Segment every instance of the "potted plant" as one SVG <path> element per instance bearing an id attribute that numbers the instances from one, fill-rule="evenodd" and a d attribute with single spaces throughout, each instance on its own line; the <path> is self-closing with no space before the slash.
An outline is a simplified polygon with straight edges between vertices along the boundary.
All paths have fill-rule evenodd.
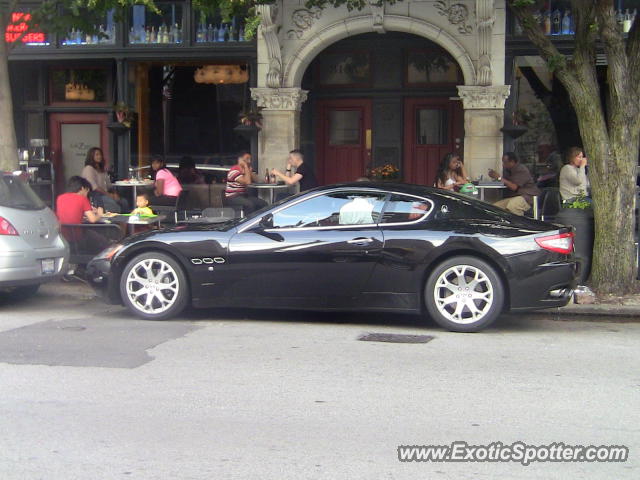
<path id="1" fill-rule="evenodd" d="M 116 134 L 122 134 L 130 129 L 135 119 L 135 114 L 132 108 L 124 102 L 120 101 L 114 105 L 114 114 L 117 122 L 113 122 L 108 125 L 109 129 Z"/>
<path id="2" fill-rule="evenodd" d="M 370 173 L 371 178 L 375 180 L 382 181 L 389 181 L 398 180 L 400 177 L 400 172 L 398 168 L 394 164 L 388 163 L 383 165 L 373 168 Z"/>
<path id="3" fill-rule="evenodd" d="M 262 126 L 262 115 L 257 109 L 254 108 L 242 111 L 238 114 L 239 123 L 233 130 L 248 140 L 255 136 Z"/>
<path id="4" fill-rule="evenodd" d="M 584 282 L 589 276 L 593 248 L 594 228 L 594 221 L 592 204 L 586 197 L 585 192 L 582 192 L 571 201 L 564 202 L 556 218 L 557 223 L 573 226 L 575 231 L 574 248 L 576 259 L 581 263 L 579 278 L 579 282 Z"/>

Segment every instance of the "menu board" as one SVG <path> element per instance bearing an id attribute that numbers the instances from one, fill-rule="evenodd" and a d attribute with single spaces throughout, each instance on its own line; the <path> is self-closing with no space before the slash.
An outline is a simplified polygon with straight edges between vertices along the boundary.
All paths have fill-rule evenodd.
<path id="1" fill-rule="evenodd" d="M 84 123 L 80 124 L 66 123 L 61 125 L 61 147 L 64 170 L 65 183 L 72 176 L 81 174 L 88 150 L 93 147 L 101 147 L 101 125 Z"/>

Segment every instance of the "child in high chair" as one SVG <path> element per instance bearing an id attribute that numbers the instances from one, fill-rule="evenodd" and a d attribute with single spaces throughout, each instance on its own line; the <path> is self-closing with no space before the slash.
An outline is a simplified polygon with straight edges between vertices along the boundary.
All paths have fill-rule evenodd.
<path id="1" fill-rule="evenodd" d="M 130 213 L 133 215 L 150 216 L 154 215 L 153 211 L 149 206 L 149 197 L 147 193 L 139 193 L 136 198 L 136 208 Z"/>

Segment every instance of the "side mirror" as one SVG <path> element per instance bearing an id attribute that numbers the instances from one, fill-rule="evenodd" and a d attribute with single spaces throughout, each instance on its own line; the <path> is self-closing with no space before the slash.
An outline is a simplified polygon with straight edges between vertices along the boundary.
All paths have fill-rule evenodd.
<path id="1" fill-rule="evenodd" d="M 261 218 L 259 225 L 261 229 L 269 229 L 273 228 L 273 215 L 270 213 Z"/>

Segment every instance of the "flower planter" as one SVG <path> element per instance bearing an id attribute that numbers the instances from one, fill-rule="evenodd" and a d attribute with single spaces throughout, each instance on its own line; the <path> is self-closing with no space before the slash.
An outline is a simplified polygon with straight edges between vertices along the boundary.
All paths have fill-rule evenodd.
<path id="1" fill-rule="evenodd" d="M 250 140 L 255 136 L 256 136 L 260 129 L 257 125 L 245 125 L 241 124 L 233 128 L 233 131 L 248 140 Z"/>
<path id="2" fill-rule="evenodd" d="M 581 264 L 580 272 L 578 282 L 583 283 L 588 277 L 590 273 L 591 263 L 593 250 L 594 226 L 593 209 L 561 208 L 554 222 L 573 226 L 575 230 L 574 248 L 576 258 Z"/>
<path id="3" fill-rule="evenodd" d="M 518 138 L 528 131 L 527 127 L 519 125 L 510 125 L 508 126 L 504 126 L 501 130 L 504 134 L 514 139 Z"/>
<path id="4" fill-rule="evenodd" d="M 107 128 L 116 135 L 120 135 L 125 133 L 130 130 L 130 128 L 123 124 L 118 122 L 112 122 L 107 125 Z"/>

